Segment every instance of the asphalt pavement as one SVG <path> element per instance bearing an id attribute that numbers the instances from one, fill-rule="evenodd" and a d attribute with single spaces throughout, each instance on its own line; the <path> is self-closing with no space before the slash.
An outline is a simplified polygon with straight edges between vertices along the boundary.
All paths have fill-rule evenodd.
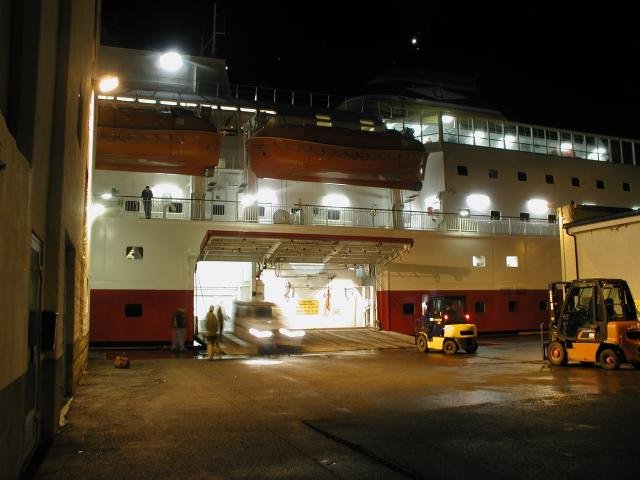
<path id="1" fill-rule="evenodd" d="M 133 359 L 130 370 L 115 369 L 111 360 L 92 359 L 72 402 L 59 436 L 30 476 L 43 479 L 148 479 L 169 478 L 210 479 L 358 479 L 557 478 L 568 479 L 637 478 L 640 462 L 637 452 L 639 425 L 637 407 L 640 391 L 640 372 L 629 368 L 609 372 L 592 365 L 549 366 L 540 359 L 540 347 L 535 336 L 481 338 L 478 354 L 419 353 L 413 348 L 391 348 L 263 357 L 227 356 L 209 363 L 195 358 L 163 359 Z"/>

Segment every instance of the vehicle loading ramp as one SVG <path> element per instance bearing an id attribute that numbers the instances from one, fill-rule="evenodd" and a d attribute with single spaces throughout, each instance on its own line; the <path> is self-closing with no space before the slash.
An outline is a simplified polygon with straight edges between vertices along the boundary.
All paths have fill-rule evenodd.
<path id="1" fill-rule="evenodd" d="M 414 337 L 395 332 L 378 330 L 374 328 L 338 328 L 334 329 L 313 329 L 307 330 L 300 349 L 293 352 L 300 354 L 337 352 L 346 351 L 411 348 L 415 346 Z M 225 333 L 221 343 L 224 354 L 228 356 L 239 355 L 253 355 L 257 353 L 257 347 L 248 344 L 229 333 Z"/>

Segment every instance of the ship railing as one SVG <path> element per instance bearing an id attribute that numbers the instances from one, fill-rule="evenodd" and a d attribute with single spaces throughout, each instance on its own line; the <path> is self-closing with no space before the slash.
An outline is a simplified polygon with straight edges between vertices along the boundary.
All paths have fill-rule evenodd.
<path id="1" fill-rule="evenodd" d="M 97 196 L 93 202 L 106 206 L 104 215 L 171 220 L 295 225 L 352 227 L 464 233 L 494 235 L 515 235 L 558 236 L 558 221 L 545 219 L 523 219 L 516 217 L 473 215 L 461 216 L 460 214 L 376 208 L 342 207 L 323 205 L 255 203 L 247 205 L 242 202 L 193 198 L 172 198 L 168 197 L 154 198 L 146 205 L 140 197 L 126 196 L 116 196 L 106 199 Z"/>
<path id="2" fill-rule="evenodd" d="M 183 106 L 189 108 L 203 104 L 234 103 L 243 106 L 263 105 L 275 107 L 279 105 L 291 105 L 321 108 L 332 110 L 342 109 L 348 97 L 342 95 L 253 85 L 235 84 L 183 77 L 148 76 L 144 78 L 128 78 L 126 83 L 127 87 L 119 89 L 116 94 L 102 95 L 101 99 L 133 98 L 135 102 L 140 98 L 144 99 L 147 104 L 149 100 L 162 101 L 174 101 Z"/>

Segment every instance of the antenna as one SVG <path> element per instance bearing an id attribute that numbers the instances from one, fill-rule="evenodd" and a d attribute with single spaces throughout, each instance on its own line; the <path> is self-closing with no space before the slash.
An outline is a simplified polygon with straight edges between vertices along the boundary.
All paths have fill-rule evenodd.
<path id="1" fill-rule="evenodd" d="M 200 47 L 202 52 L 211 44 L 211 57 L 216 58 L 216 44 L 217 36 L 223 36 L 227 33 L 223 31 L 218 31 L 217 20 L 217 4 L 215 1 L 213 4 L 213 14 L 212 35 L 210 39 Z"/>

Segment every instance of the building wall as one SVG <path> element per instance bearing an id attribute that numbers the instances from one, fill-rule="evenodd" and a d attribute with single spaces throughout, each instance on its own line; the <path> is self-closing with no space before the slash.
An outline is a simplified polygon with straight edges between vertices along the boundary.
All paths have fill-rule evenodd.
<path id="1" fill-rule="evenodd" d="M 96 342 L 148 341 L 154 342 L 171 340 L 170 324 L 173 313 L 180 307 L 187 308 L 189 324 L 187 330 L 189 334 L 188 340 L 192 340 L 193 270 L 202 240 L 206 232 L 212 225 L 207 223 L 148 219 L 110 217 L 108 211 L 105 216 L 98 217 L 92 224 L 91 295 L 91 324 L 90 341 Z M 141 304 L 143 314 L 139 317 L 125 316 L 125 304 Z M 141 247 L 142 259 L 127 259 L 127 247 Z"/>
<path id="2" fill-rule="evenodd" d="M 591 224 L 573 227 L 569 227 L 561 236 L 562 254 L 562 263 L 568 266 L 563 274 L 563 280 L 568 281 L 576 279 L 578 274 L 580 278 L 620 278 L 627 281 L 638 304 L 640 299 L 640 262 L 638 258 L 638 238 L 640 238 L 640 216 L 635 215 L 613 220 L 595 222 Z M 577 252 L 577 258 L 578 272 L 575 268 Z M 575 235 L 575 244 L 572 236 L 567 233 Z"/>
<path id="3" fill-rule="evenodd" d="M 171 339 L 171 329 L 173 315 L 178 308 L 187 308 L 188 315 L 185 341 L 193 341 L 193 317 L 191 313 L 193 309 L 193 290 L 173 290 L 95 289 L 91 291 L 92 325 L 90 336 L 91 342 L 165 342 Z M 142 307 L 140 316 L 126 316 L 124 307 L 128 304 L 136 304 Z"/>
<path id="4" fill-rule="evenodd" d="M 206 231 L 210 229 L 344 235 L 402 238 L 412 238 L 415 244 L 410 251 L 378 271 L 378 322 L 381 328 L 413 333 L 413 323 L 419 316 L 422 294 L 438 292 L 467 292 L 470 307 L 477 301 L 486 301 L 486 312 L 478 317 L 480 331 L 510 331 L 536 328 L 547 315 L 539 303 L 546 300 L 546 284 L 561 277 L 558 239 L 554 237 L 461 235 L 434 232 L 337 227 L 324 227 L 194 222 L 103 216 L 95 221 L 92 234 L 91 309 L 92 326 L 91 341 L 156 341 L 169 339 L 169 324 L 171 315 L 180 302 L 187 304 L 189 295 L 193 297 L 193 266 Z M 143 304 L 144 318 L 125 318 L 124 307 L 128 303 Z M 142 247 L 143 258 L 139 260 L 126 259 L 127 247 Z M 314 280 L 312 296 L 321 302 L 325 287 Z M 416 317 L 404 318 L 402 304 L 413 302 Z M 485 267 L 472 267 L 473 255 L 485 257 Z M 518 268 L 506 267 L 506 255 L 518 257 Z M 350 280 L 355 288 L 360 287 L 352 272 L 340 276 Z M 517 311 L 508 312 L 508 303 L 517 301 Z M 300 295 L 306 294 L 303 283 L 296 284 Z M 266 285 L 265 292 L 274 290 Z"/>
<path id="5" fill-rule="evenodd" d="M 434 289 L 443 290 L 480 290 L 513 288 L 524 290 L 546 288 L 547 282 L 559 278 L 561 273 L 558 241 L 557 237 L 464 235 L 422 231 L 410 232 L 402 232 L 414 239 L 414 245 L 410 251 L 387 266 L 383 287 L 390 290 Z M 518 268 L 506 267 L 506 256 L 518 256 Z M 484 256 L 485 267 L 473 267 L 473 256 Z"/>
<path id="6" fill-rule="evenodd" d="M 3 40 L 0 45 L 0 200 L 13 207 L 0 212 L 0 275 L 11 288 L 4 288 L 0 294 L 0 329 L 3 333 L 0 343 L 0 457 L 4 478 L 15 478 L 26 465 L 38 444 L 52 440 L 58 428 L 58 417 L 64 396 L 70 395 L 87 360 L 87 286 L 85 213 L 89 146 L 88 114 L 91 100 L 91 84 L 99 20 L 95 2 L 78 0 L 24 1 L 0 0 L 0 18 Z M 41 297 L 31 325 L 31 336 L 40 347 L 41 309 L 60 313 L 56 326 L 56 341 L 52 351 L 29 350 L 29 285 L 31 274 L 30 250 L 32 235 L 42 243 Z M 33 422 L 25 418 L 29 398 L 37 398 L 37 413 Z M 65 284 L 67 293 L 70 317 L 65 320 Z M 73 261 L 67 258 L 69 244 L 75 247 Z"/>
<path id="7" fill-rule="evenodd" d="M 326 205 L 322 199 L 327 195 L 336 194 L 345 196 L 349 203 L 348 207 L 369 209 L 370 208 L 391 209 L 390 189 L 357 186 L 280 180 L 268 179 L 258 179 L 258 188 L 268 188 L 275 192 L 279 203 L 291 205 L 295 204 L 314 205 Z"/>
<path id="8" fill-rule="evenodd" d="M 24 193 L 29 191 L 31 172 L 27 161 L 17 150 L 13 136 L 7 129 L 4 116 L 0 115 L 0 161 L 4 166 L 4 170 L 0 171 L 0 199 L 3 205 L 15 205 L 13 209 L 1 209 L 0 214 L 0 222 L 2 229 L 0 236 L 0 278 L 7 283 L 11 278 L 11 288 L 0 288 L 0 309 L 3 313 L 0 318 L 0 395 L 0 464 L 8 470 L 11 478 L 17 475 L 20 466 L 22 450 L 12 447 L 23 444 L 25 378 L 27 367 L 28 306 L 26 301 L 28 289 L 28 273 L 30 240 L 29 201 L 19 202 L 15 199 L 25 199 Z"/>
<path id="9" fill-rule="evenodd" d="M 530 214 L 532 218 L 546 218 L 546 214 L 556 214 L 555 209 L 572 201 L 577 204 L 588 203 L 611 206 L 630 207 L 638 205 L 638 192 L 640 188 L 640 167 L 581 159 L 451 144 L 443 144 L 445 164 L 445 182 L 446 188 L 442 194 L 442 211 L 456 213 L 461 208 L 468 208 L 465 197 L 471 193 L 482 193 L 490 196 L 491 204 L 485 211 L 471 211 L 472 214 L 489 215 L 491 210 L 499 210 L 503 216 L 519 217 L 520 212 L 528 212 L 526 204 L 530 198 L 546 199 L 550 207 L 545 215 Z M 467 166 L 469 176 L 462 176 L 457 173 L 457 166 Z M 489 178 L 488 169 L 497 169 L 498 179 Z M 527 182 L 518 181 L 518 172 L 526 172 Z M 580 187 L 571 186 L 571 177 L 579 177 Z M 553 175 L 555 183 L 550 185 L 545 182 L 545 175 Z M 596 188 L 596 180 L 604 180 L 604 189 Z M 630 183 L 630 192 L 623 191 L 622 182 Z"/>
<path id="10" fill-rule="evenodd" d="M 174 185 L 177 189 L 182 192 L 182 196 L 172 195 L 173 198 L 190 198 L 192 177 L 183 175 L 170 175 L 159 173 L 131 172 L 123 173 L 123 172 L 107 170 L 96 170 L 94 174 L 93 191 L 95 195 L 100 195 L 106 193 L 112 193 L 113 188 L 116 190 L 116 195 L 137 197 L 140 198 L 142 190 L 149 184 L 156 198 L 160 198 L 163 193 L 156 188 L 153 188 L 157 185 L 168 184 Z M 102 202 L 99 198 L 97 201 Z"/>
<path id="11" fill-rule="evenodd" d="M 557 237 L 456 235 L 431 232 L 410 232 L 415 244 L 410 251 L 383 269 L 378 294 L 378 319 L 382 328 L 413 334 L 416 319 L 420 319 L 422 294 L 459 294 L 467 296 L 467 306 L 480 332 L 531 330 L 536 328 L 547 318 L 547 312 L 542 303 L 547 299 L 546 289 L 548 282 L 561 278 L 560 253 Z M 518 267 L 507 267 L 506 256 L 518 257 Z M 475 302 L 485 302 L 485 311 L 481 314 L 474 314 Z M 484 257 L 484 267 L 473 267 L 473 256 Z M 404 313 L 403 304 L 413 304 L 413 314 Z M 509 311 L 509 302 L 517 302 L 513 304 L 514 311 Z"/>
<path id="12" fill-rule="evenodd" d="M 457 296 L 465 296 L 467 305 L 467 311 L 470 316 L 469 321 L 477 326 L 479 333 L 508 332 L 517 332 L 537 329 L 548 318 L 547 299 L 548 294 L 546 289 L 533 289 L 529 290 L 508 288 L 503 289 L 475 290 L 455 290 L 431 289 L 427 288 L 416 290 L 395 290 L 378 292 L 378 317 L 380 321 L 380 327 L 384 330 L 391 330 L 406 334 L 413 335 L 421 317 L 421 305 L 423 301 L 423 295 L 434 296 L 450 295 Z M 413 312 L 405 310 L 406 305 L 412 305 Z"/>

